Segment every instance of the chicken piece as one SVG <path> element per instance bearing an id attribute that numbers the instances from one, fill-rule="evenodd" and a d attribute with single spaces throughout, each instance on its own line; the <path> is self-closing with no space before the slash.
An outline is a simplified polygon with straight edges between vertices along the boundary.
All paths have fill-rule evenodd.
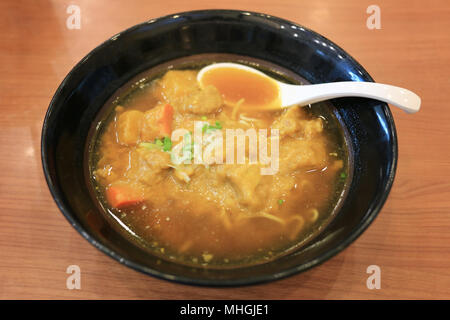
<path id="1" fill-rule="evenodd" d="M 131 146 L 137 144 L 140 140 L 140 134 L 142 126 L 143 118 L 144 116 L 142 112 L 134 110 L 130 110 L 122 113 L 116 117 L 116 126 L 118 142 L 123 145 Z"/>
<path id="2" fill-rule="evenodd" d="M 162 92 L 165 98 L 171 100 L 175 100 L 191 94 L 196 92 L 199 88 L 197 81 L 197 71 L 183 70 L 169 70 L 163 77 L 160 84 L 162 89 Z"/>
<path id="3" fill-rule="evenodd" d="M 306 140 L 300 140 L 290 138 L 292 139 L 286 140 L 280 144 L 279 157 L 279 170 L 280 174 L 288 174 L 302 168 L 306 170 L 315 169 L 320 169 L 326 166 L 327 160 L 327 156 L 325 144 L 322 139 Z"/>
<path id="4" fill-rule="evenodd" d="M 194 173 L 195 172 L 194 167 L 195 166 L 191 165 L 180 164 L 175 168 L 174 175 L 178 180 L 185 183 L 189 183 L 191 181 L 191 177 Z"/>
<path id="5" fill-rule="evenodd" d="M 217 172 L 220 177 L 226 178 L 230 182 L 238 197 L 238 201 L 242 204 L 246 206 L 252 207 L 256 207 L 261 204 L 259 198 L 256 193 L 256 189 L 258 185 L 261 181 L 260 167 L 257 165 L 252 165 L 248 164 L 246 165 L 226 165 L 222 166 L 220 171 Z"/>
<path id="6" fill-rule="evenodd" d="M 140 147 L 130 153 L 130 164 L 126 175 L 130 180 L 134 180 L 149 185 L 153 185 L 162 181 L 166 175 L 165 170 L 169 168 L 170 160 L 170 154 L 161 150 L 153 149 L 149 149 L 145 147 Z"/>
<path id="7" fill-rule="evenodd" d="M 303 118 L 303 113 L 299 107 L 291 107 L 286 111 L 278 118 L 273 122 L 272 127 L 274 129 L 279 129 L 280 138 L 287 137 L 301 137 L 305 139 L 310 139 L 314 137 L 317 133 L 321 133 L 323 130 L 323 123 L 321 118 L 317 118 L 312 120 L 301 119 Z"/>
<path id="8" fill-rule="evenodd" d="M 292 136 L 297 133 L 302 129 L 300 122 L 301 116 L 300 107 L 291 107 L 285 111 L 279 118 L 275 119 L 272 125 L 272 129 L 279 129 L 279 133 L 281 138 L 287 136 Z"/>
<path id="9" fill-rule="evenodd" d="M 160 95 L 163 100 L 175 107 L 176 110 L 182 111 L 186 106 L 188 98 L 193 95 L 199 92 L 200 88 L 198 84 L 196 79 L 197 73 L 196 71 L 178 70 L 171 70 L 166 73 L 163 77 L 159 83 L 160 89 Z"/>
<path id="10" fill-rule="evenodd" d="M 101 180 L 105 185 L 107 185 L 114 181 L 118 178 L 117 174 L 112 170 L 114 168 L 109 164 L 95 170 L 94 175 L 97 180 Z"/>
<path id="11" fill-rule="evenodd" d="M 170 154 L 167 152 L 162 151 L 157 149 L 150 149 L 143 147 L 145 148 L 139 148 L 138 151 L 140 155 L 146 162 L 149 167 L 154 170 L 158 171 L 169 168 L 170 160 Z"/>
<path id="12" fill-rule="evenodd" d="M 185 107 L 185 111 L 196 114 L 208 114 L 217 112 L 222 105 L 223 104 L 223 100 L 221 95 L 217 88 L 211 85 L 209 85 L 199 91 L 195 94 L 188 100 L 189 104 Z"/>
<path id="13" fill-rule="evenodd" d="M 180 113 L 207 114 L 215 112 L 221 107 L 223 103 L 221 94 L 219 92 L 214 86 L 206 86 L 205 88 L 201 89 L 197 82 L 197 72 L 193 71 L 189 71 L 171 70 L 164 75 L 159 84 L 160 95 L 162 99 L 173 106 Z"/>
<path id="14" fill-rule="evenodd" d="M 140 136 L 142 141 L 146 141 L 148 142 L 153 141 L 157 138 L 162 138 L 163 134 L 160 129 L 159 121 L 164 105 L 160 104 L 155 107 L 144 113 L 143 118 L 142 131 L 141 129 Z"/>
<path id="15" fill-rule="evenodd" d="M 316 134 L 321 133 L 323 130 L 323 122 L 321 118 L 317 118 L 313 120 L 301 120 L 300 123 L 301 127 L 302 125 L 303 136 L 304 138 L 309 139 L 313 138 Z"/>

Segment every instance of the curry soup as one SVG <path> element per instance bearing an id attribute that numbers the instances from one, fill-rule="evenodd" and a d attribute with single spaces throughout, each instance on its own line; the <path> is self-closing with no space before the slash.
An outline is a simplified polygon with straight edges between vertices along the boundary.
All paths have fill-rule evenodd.
<path id="1" fill-rule="evenodd" d="M 345 187 L 348 174 L 348 153 L 343 131 L 327 104 L 319 104 L 303 108 L 296 106 L 280 111 L 259 111 L 241 108 L 238 96 L 233 96 L 234 103 L 224 102 L 224 96 L 214 85 L 199 86 L 196 79 L 198 69 L 186 70 L 170 70 L 157 78 L 143 79 L 133 93 L 114 102 L 114 107 L 93 138 L 89 164 L 94 190 L 106 212 L 119 221 L 122 229 L 148 250 L 164 259 L 169 259 L 186 264 L 213 267 L 232 267 L 265 262 L 296 248 L 314 235 L 329 221 Z M 264 164 L 259 156 L 250 160 L 250 136 L 244 136 L 244 162 L 237 163 L 237 148 L 243 145 L 237 142 L 230 148 L 225 132 L 230 130 L 247 133 L 255 129 L 257 142 L 261 142 L 263 137 L 258 133 L 267 132 L 267 157 L 277 153 L 278 167 L 268 173 L 261 170 L 270 166 L 267 160 Z M 216 153 L 206 161 L 197 157 L 198 153 L 211 151 L 211 144 Z M 225 161 L 229 151 L 233 151 L 233 162 Z M 202 137 L 200 142 L 194 140 L 199 131 Z M 177 131 L 183 139 L 172 139 Z"/>

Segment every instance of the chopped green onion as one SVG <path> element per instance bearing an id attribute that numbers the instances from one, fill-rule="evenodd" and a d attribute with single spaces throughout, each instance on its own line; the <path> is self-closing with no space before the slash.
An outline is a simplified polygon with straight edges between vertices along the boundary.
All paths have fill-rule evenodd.
<path id="1" fill-rule="evenodd" d="M 211 125 L 207 123 L 203 125 L 202 129 L 202 133 L 203 133 L 209 130 L 217 130 L 222 129 L 222 126 L 220 122 L 218 121 L 216 121 L 215 124 L 215 126 Z"/>
<path id="2" fill-rule="evenodd" d="M 278 202 L 279 205 L 281 205 L 286 201 L 283 199 L 279 199 Z"/>
<path id="3" fill-rule="evenodd" d="M 163 142 L 163 151 L 170 151 L 172 147 L 172 143 L 171 139 L 167 136 L 165 136 Z"/>
<path id="4" fill-rule="evenodd" d="M 207 117 L 206 116 L 202 116 L 201 119 L 201 120 L 206 121 L 207 119 Z"/>
<path id="5" fill-rule="evenodd" d="M 341 172 L 340 177 L 341 179 L 345 179 L 347 176 L 348 175 L 344 172 Z"/>
<path id="6" fill-rule="evenodd" d="M 192 141 L 192 134 L 191 132 L 184 134 L 184 142 L 187 144 L 184 144 L 182 148 L 183 152 L 183 155 L 187 155 L 187 158 L 183 160 L 192 160 L 194 156 L 193 150 L 194 148 L 194 141 Z"/>
<path id="7" fill-rule="evenodd" d="M 142 147 L 150 149 L 159 149 L 160 151 L 161 147 L 161 146 L 155 143 L 143 142 L 139 144 L 139 147 Z"/>
<path id="8" fill-rule="evenodd" d="M 142 147 L 150 149 L 155 149 L 165 151 L 167 152 L 171 150 L 172 146 L 172 142 L 170 138 L 168 137 L 164 137 L 163 140 L 159 139 L 156 139 L 155 138 L 154 143 L 147 142 L 143 142 L 138 145 L 140 147 Z"/>

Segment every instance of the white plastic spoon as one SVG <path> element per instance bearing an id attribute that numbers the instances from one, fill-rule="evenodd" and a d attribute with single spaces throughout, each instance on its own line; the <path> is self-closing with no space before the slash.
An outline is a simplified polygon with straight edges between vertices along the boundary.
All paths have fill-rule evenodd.
<path id="1" fill-rule="evenodd" d="M 408 113 L 414 113 L 420 110 L 421 100 L 419 96 L 409 90 L 395 86 L 370 82 L 359 82 L 349 81 L 307 85 L 295 85 L 287 84 L 277 81 L 258 70 L 244 65 L 233 63 L 214 63 L 201 69 L 196 78 L 201 86 L 206 74 L 220 68 L 232 68 L 257 74 L 275 83 L 278 87 L 280 104 L 268 104 L 266 109 L 285 108 L 294 105 L 306 105 L 330 99 L 342 97 L 362 97 L 380 100 L 398 107 Z"/>

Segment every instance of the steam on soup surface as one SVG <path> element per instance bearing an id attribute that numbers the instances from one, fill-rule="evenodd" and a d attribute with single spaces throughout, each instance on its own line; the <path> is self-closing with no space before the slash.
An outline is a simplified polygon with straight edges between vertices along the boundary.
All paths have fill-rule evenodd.
<path id="1" fill-rule="evenodd" d="M 183 263 L 213 267 L 234 266 L 260 263 L 271 259 L 302 243 L 328 221 L 344 188 L 347 169 L 347 151 L 343 134 L 331 112 L 316 113 L 321 109 L 293 107 L 282 111 L 272 112 L 241 108 L 242 99 L 232 105 L 224 104 L 224 97 L 214 85 L 199 86 L 196 79 L 198 70 L 170 70 L 157 79 L 144 79 L 132 94 L 118 102 L 102 127 L 94 137 L 94 147 L 90 162 L 90 169 L 97 196 L 109 213 L 121 222 L 123 229 L 134 237 L 143 246 L 162 257 Z M 233 146 L 225 137 L 229 129 L 248 133 L 250 128 L 257 133 L 257 142 L 264 142 L 258 133 L 267 133 L 267 156 L 264 163 L 261 157 L 251 158 L 250 137 L 245 138 L 244 163 L 237 163 L 238 148 L 243 146 L 236 139 Z M 234 161 L 227 162 L 227 153 L 235 150 Z M 183 139 L 177 140 L 171 135 L 180 131 Z M 200 142 L 195 139 L 200 132 L 202 138 Z M 205 161 L 205 154 L 213 155 Z M 204 158 L 199 159 L 200 150 Z"/>

